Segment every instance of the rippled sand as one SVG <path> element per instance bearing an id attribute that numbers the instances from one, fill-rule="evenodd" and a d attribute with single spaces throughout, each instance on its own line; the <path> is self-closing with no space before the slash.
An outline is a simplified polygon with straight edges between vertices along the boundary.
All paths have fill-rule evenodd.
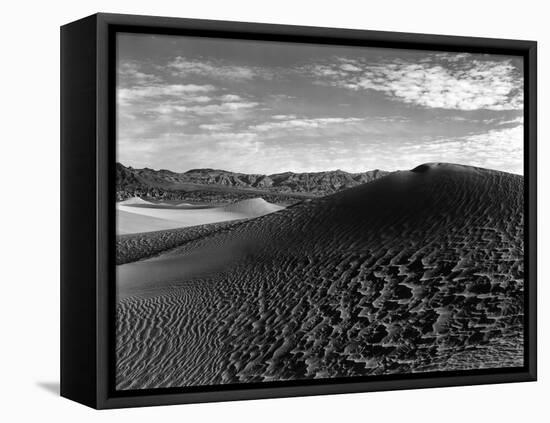
<path id="1" fill-rule="evenodd" d="M 519 366 L 523 365 L 523 178 L 517 175 L 456 165 L 430 164 L 405 172 L 399 172 L 337 194 L 299 204 L 277 212 L 216 229 L 206 227 L 191 236 L 182 236 L 152 258 L 117 266 L 117 389 L 133 389 L 419 372 Z"/>

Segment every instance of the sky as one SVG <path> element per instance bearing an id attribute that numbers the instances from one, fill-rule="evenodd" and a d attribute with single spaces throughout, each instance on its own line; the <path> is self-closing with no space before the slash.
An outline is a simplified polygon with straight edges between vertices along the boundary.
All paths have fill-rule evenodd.
<path id="1" fill-rule="evenodd" d="M 167 169 L 178 172 L 199 168 L 212 168 L 247 173 L 313 172 L 340 169 L 351 173 L 377 169 L 392 171 L 411 169 L 426 162 L 447 162 L 476 166 L 519 174 L 523 174 L 523 63 L 521 57 L 409 50 L 141 34 L 119 34 L 117 41 L 117 161 L 135 168 Z"/>

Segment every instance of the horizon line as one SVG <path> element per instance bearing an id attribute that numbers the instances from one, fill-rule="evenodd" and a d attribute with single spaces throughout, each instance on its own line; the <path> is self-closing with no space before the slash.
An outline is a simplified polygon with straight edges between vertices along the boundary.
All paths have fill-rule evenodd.
<path id="1" fill-rule="evenodd" d="M 146 169 L 158 172 L 161 171 L 168 171 L 174 173 L 181 174 L 196 170 L 209 170 L 248 175 L 263 175 L 267 176 L 288 173 L 299 174 L 314 173 L 337 172 L 337 171 L 346 173 L 351 174 L 357 174 L 376 171 L 383 172 L 391 172 L 403 170 L 404 169 L 393 170 L 393 171 L 377 168 L 356 172 L 351 172 L 346 170 L 340 169 L 331 169 L 316 171 L 312 171 L 300 172 L 288 170 L 279 172 L 271 173 L 247 172 L 236 171 L 219 168 L 207 167 L 195 168 L 191 168 L 187 170 L 183 171 L 176 171 L 166 168 L 155 168 L 146 166 L 142 167 L 135 167 L 128 165 L 126 165 L 119 161 L 116 161 L 116 164 L 119 164 L 126 168 L 130 168 L 136 170 L 142 170 Z"/>
<path id="2" fill-rule="evenodd" d="M 509 171 L 505 171 L 498 169 L 458 163 L 454 163 L 441 161 L 437 161 L 421 163 L 409 169 L 404 169 L 388 170 L 377 168 L 356 172 L 352 172 L 340 169 L 301 172 L 291 171 L 290 170 L 273 173 L 254 173 L 235 171 L 218 168 L 207 167 L 199 168 L 191 168 L 185 171 L 176 171 L 165 168 L 160 168 L 156 169 L 151 167 L 135 167 L 126 165 L 119 161 L 116 161 L 115 164 L 119 164 L 124 167 L 136 170 L 150 170 L 155 172 L 166 171 L 178 174 L 184 174 L 192 171 L 201 170 L 207 170 L 218 171 L 237 174 L 250 175 L 257 175 L 270 176 L 288 173 L 297 174 L 310 174 L 334 172 L 341 172 L 349 174 L 358 174 L 377 171 L 390 173 L 404 171 L 410 171 L 420 166 L 428 164 L 445 164 L 463 166 L 467 167 L 484 169 L 499 172 L 507 173 L 521 176 L 523 177 L 525 173 L 517 173 Z"/>

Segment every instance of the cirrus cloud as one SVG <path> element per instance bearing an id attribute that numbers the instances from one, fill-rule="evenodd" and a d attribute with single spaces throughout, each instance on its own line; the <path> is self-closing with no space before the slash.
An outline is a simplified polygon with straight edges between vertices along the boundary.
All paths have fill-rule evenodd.
<path id="1" fill-rule="evenodd" d="M 131 102 L 154 99 L 158 101 L 159 97 L 174 97 L 185 98 L 186 96 L 192 99 L 196 98 L 199 94 L 199 99 L 204 98 L 200 94 L 215 91 L 215 86 L 208 84 L 203 85 L 189 84 L 157 84 L 155 85 L 149 85 L 135 86 L 127 88 L 119 88 L 117 91 L 117 100 L 119 105 L 125 105 Z"/>
<path id="2" fill-rule="evenodd" d="M 173 75 L 179 77 L 183 77 L 191 75 L 198 75 L 204 77 L 209 77 L 224 80 L 250 80 L 257 78 L 271 79 L 274 74 L 268 69 L 256 66 L 235 65 L 226 63 L 219 61 L 203 59 L 204 60 L 192 59 L 179 56 L 168 63 L 167 67 L 172 70 Z"/>
<path id="3" fill-rule="evenodd" d="M 494 60 L 479 55 L 442 53 L 429 55 L 422 60 L 409 61 L 400 57 L 376 63 L 358 60 L 337 58 L 329 63 L 305 65 L 302 70 L 316 78 L 319 84 L 346 88 L 353 91 L 370 90 L 380 92 L 393 99 L 427 108 L 436 108 L 462 110 L 466 111 L 482 109 L 491 110 L 521 110 L 523 106 L 523 85 L 522 70 L 518 64 L 510 59 Z"/>
<path id="4" fill-rule="evenodd" d="M 362 121 L 362 119 L 352 117 L 348 118 L 332 117 L 298 119 L 293 117 L 285 120 L 283 115 L 276 115 L 272 118 L 278 120 L 273 122 L 267 122 L 255 125 L 251 125 L 250 129 L 262 132 L 277 129 L 304 129 L 317 128 L 335 124 L 345 124 Z"/>

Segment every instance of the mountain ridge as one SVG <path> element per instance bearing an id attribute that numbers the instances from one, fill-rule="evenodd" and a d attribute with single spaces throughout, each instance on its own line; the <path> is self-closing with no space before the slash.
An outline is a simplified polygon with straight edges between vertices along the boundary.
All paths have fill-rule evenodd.
<path id="1" fill-rule="evenodd" d="M 355 173 L 346 172 L 339 169 L 328 171 L 298 173 L 289 171 L 280 173 L 268 174 L 251 174 L 208 168 L 191 169 L 185 172 L 179 173 L 164 169 L 156 170 L 148 168 L 137 169 L 116 163 L 116 182 L 117 200 L 123 200 L 134 196 L 151 198 L 200 200 L 204 197 L 210 201 L 226 202 L 236 200 L 255 197 L 259 195 L 266 196 L 268 201 L 291 202 L 328 195 L 338 191 L 372 181 L 390 173 L 379 169 Z"/>

